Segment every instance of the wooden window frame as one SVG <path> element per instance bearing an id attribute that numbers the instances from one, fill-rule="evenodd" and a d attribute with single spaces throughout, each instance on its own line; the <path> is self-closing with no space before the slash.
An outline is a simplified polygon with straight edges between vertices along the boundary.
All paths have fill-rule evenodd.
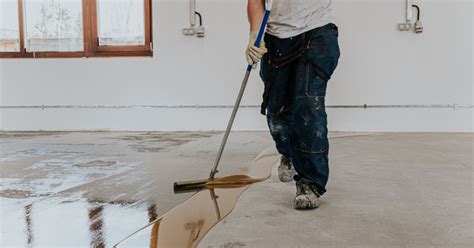
<path id="1" fill-rule="evenodd" d="M 17 0 L 18 4 L 18 11 L 20 51 L 16 52 L 0 52 L 0 59 L 3 58 L 78 58 L 101 57 L 124 57 L 128 56 L 141 57 L 153 57 L 152 28 L 152 0 L 144 0 L 144 23 L 145 45 L 115 46 L 99 46 L 98 41 L 98 31 L 97 0 L 82 0 L 83 22 L 83 29 L 84 51 L 76 52 L 27 52 L 25 48 L 24 14 L 24 0 Z"/>

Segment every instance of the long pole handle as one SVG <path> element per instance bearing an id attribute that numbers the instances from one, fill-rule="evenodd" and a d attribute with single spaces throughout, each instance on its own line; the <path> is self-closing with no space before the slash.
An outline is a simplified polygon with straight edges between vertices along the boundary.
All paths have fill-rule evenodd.
<path id="1" fill-rule="evenodd" d="M 215 175 L 218 171 L 217 169 L 221 159 L 224 150 L 237 113 L 248 81 L 250 74 L 252 70 L 252 65 L 248 65 L 240 90 L 238 95 L 229 121 L 222 141 L 212 170 L 210 174 L 210 179 L 214 179 Z M 256 47 L 260 47 L 261 42 L 263 38 L 268 20 L 270 14 L 270 10 L 268 7 L 265 12 L 255 44 Z"/>

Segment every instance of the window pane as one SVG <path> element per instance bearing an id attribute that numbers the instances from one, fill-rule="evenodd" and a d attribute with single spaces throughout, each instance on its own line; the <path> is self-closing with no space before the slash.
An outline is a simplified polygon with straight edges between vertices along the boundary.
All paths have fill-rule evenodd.
<path id="1" fill-rule="evenodd" d="M 18 0 L 0 0 L 0 52 L 17 52 L 20 50 L 19 31 L 18 3 Z"/>
<path id="2" fill-rule="evenodd" d="M 83 51 L 83 34 L 82 11 L 82 0 L 24 0 L 25 14 L 25 46 L 28 52 L 33 52 L 50 51 L 54 52 L 69 51 Z"/>
<path id="3" fill-rule="evenodd" d="M 144 0 L 98 0 L 98 26 L 99 46 L 132 45 L 145 45 L 145 30 L 144 26 L 145 16 L 144 17 L 145 11 Z"/>

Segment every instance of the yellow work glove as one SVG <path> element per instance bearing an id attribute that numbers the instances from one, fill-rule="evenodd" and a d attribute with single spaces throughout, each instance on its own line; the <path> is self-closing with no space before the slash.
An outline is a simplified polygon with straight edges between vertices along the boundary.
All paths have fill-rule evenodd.
<path id="1" fill-rule="evenodd" d="M 255 44 L 258 34 L 257 32 L 252 32 L 250 35 L 249 43 L 247 48 L 246 51 L 246 56 L 248 64 L 253 66 L 251 67 L 256 70 L 258 64 L 262 58 L 264 54 L 268 52 L 267 48 L 265 47 L 265 43 L 262 38 L 262 40 L 260 46 L 261 47 L 256 47 Z"/>

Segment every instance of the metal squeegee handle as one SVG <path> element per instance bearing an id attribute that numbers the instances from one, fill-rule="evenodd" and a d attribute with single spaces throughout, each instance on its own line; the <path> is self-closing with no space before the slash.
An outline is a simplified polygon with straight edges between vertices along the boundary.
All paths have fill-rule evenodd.
<path id="1" fill-rule="evenodd" d="M 210 174 L 210 179 L 214 179 L 215 175 L 218 171 L 217 169 L 219 164 L 226 144 L 236 116 L 238 110 L 249 78 L 250 74 L 252 70 L 252 65 L 248 65 L 238 96 L 236 101 L 228 124 L 221 144 L 215 161 L 214 166 Z M 264 16 L 255 44 L 256 47 L 259 47 L 263 38 L 271 9 L 271 1 L 267 1 L 267 4 Z"/>

